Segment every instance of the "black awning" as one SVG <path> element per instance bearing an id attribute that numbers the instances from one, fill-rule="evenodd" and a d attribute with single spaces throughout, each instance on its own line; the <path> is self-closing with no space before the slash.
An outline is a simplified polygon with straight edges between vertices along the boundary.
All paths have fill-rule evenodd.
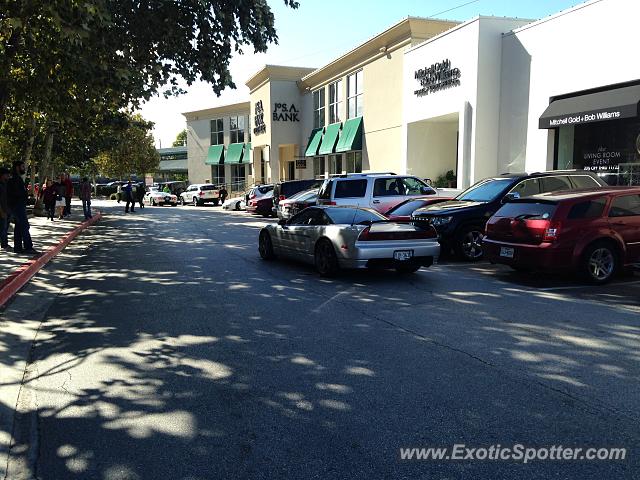
<path id="1" fill-rule="evenodd" d="M 638 104 L 640 100 L 640 85 L 636 85 L 599 92 L 560 99 L 552 102 L 543 113 L 539 120 L 539 129 L 555 128 L 565 125 L 570 125 L 629 118 L 638 116 Z"/>

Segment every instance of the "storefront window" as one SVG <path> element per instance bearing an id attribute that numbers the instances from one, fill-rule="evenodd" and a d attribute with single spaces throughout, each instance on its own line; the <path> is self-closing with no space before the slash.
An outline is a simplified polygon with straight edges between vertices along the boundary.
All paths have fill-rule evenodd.
<path id="1" fill-rule="evenodd" d="M 245 116 L 231 116 L 230 119 L 230 143 L 244 143 L 245 131 Z"/>
<path id="2" fill-rule="evenodd" d="M 244 164 L 239 164 L 235 165 L 232 165 L 231 171 L 232 177 L 232 189 L 235 191 L 244 191 L 246 186 L 246 169 Z"/>
<path id="3" fill-rule="evenodd" d="M 557 153 L 555 168 L 560 169 L 581 169 L 592 171 L 612 185 L 640 185 L 640 120 L 636 118 L 603 122 L 598 122 L 560 127 L 557 132 Z"/>
<path id="4" fill-rule="evenodd" d="M 210 137 L 211 145 L 221 145 L 224 143 L 223 128 L 223 119 L 215 119 L 210 121 Z"/>
<path id="5" fill-rule="evenodd" d="M 354 151 L 346 153 L 346 169 L 347 173 L 362 173 L 362 151 Z"/>
<path id="6" fill-rule="evenodd" d="M 314 173 L 314 178 L 319 178 L 324 177 L 325 173 L 325 157 L 321 156 L 319 157 L 314 157 L 313 159 Z"/>
<path id="7" fill-rule="evenodd" d="M 331 155 L 329 158 L 329 173 L 332 174 L 342 174 L 342 155 Z"/>
<path id="8" fill-rule="evenodd" d="M 225 183 L 225 178 L 224 165 L 213 165 L 212 168 L 212 183 L 216 185 L 220 185 Z"/>
<path id="9" fill-rule="evenodd" d="M 347 117 L 352 118 L 362 116 L 363 112 L 363 71 L 361 70 L 347 77 L 347 91 L 348 101 L 347 108 L 348 106 Z"/>
<path id="10" fill-rule="evenodd" d="M 339 80 L 334 83 L 329 85 L 329 123 L 336 123 L 341 121 L 340 111 L 342 104 L 342 82 L 343 81 Z"/>
<path id="11" fill-rule="evenodd" d="M 325 93 L 324 88 L 322 88 L 313 92 L 314 110 L 314 128 L 320 128 L 324 127 L 325 123 Z"/>

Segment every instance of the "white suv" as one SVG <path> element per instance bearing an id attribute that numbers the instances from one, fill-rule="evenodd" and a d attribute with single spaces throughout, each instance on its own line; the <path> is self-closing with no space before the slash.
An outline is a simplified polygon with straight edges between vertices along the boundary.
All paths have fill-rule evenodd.
<path id="1" fill-rule="evenodd" d="M 212 184 L 192 184 L 185 191 L 180 194 L 180 200 L 182 205 L 191 204 L 195 206 L 203 205 L 208 202 L 212 203 L 216 206 L 219 204 L 219 188 Z"/>
<path id="2" fill-rule="evenodd" d="M 383 213 L 405 200 L 413 197 L 429 195 L 436 195 L 436 191 L 417 177 L 405 175 L 387 174 L 364 174 L 352 174 L 336 176 L 325 180 L 320 189 L 318 199 L 318 205 L 330 205 L 368 207 Z"/>

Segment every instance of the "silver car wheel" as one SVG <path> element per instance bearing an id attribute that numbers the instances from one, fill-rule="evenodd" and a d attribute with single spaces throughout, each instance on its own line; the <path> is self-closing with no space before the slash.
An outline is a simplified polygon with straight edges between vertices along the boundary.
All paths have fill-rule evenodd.
<path id="1" fill-rule="evenodd" d="M 599 248 L 594 250 L 588 260 L 588 269 L 589 273 L 593 278 L 594 280 L 601 281 L 605 280 L 611 276 L 615 269 L 615 259 L 612 252 L 607 248 Z"/>

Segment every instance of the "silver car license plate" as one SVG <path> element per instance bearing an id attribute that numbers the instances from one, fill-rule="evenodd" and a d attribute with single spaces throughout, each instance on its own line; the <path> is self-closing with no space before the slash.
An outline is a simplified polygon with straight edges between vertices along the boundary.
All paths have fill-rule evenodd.
<path id="1" fill-rule="evenodd" d="M 410 260 L 413 256 L 413 250 L 396 250 L 398 251 L 394 251 L 394 259 L 400 261 L 405 261 Z"/>
<path id="2" fill-rule="evenodd" d="M 508 247 L 501 247 L 500 250 L 500 257 L 510 258 L 513 259 L 514 257 L 514 248 Z"/>

